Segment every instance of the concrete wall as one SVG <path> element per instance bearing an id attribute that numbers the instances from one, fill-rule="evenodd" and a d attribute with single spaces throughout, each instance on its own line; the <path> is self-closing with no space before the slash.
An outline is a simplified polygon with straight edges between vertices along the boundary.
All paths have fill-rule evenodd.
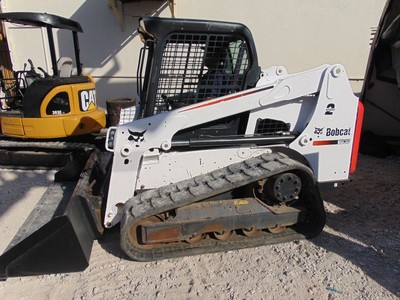
<path id="1" fill-rule="evenodd" d="M 174 12 L 176 17 L 222 20 L 242 22 L 248 26 L 252 32 L 256 43 L 261 66 L 282 65 L 286 66 L 289 72 L 296 72 L 327 63 L 341 63 L 346 67 L 348 75 L 356 83 L 363 78 L 368 55 L 372 29 L 378 24 L 386 0 L 282 0 L 278 1 L 274 0 L 175 0 Z M 108 5 L 108 0 L 71 0 L 67 1 L 55 0 L 1 0 L 2 12 L 17 11 L 48 12 L 73 19 L 81 23 L 84 33 L 80 35 L 81 59 L 84 65 L 84 72 L 94 76 L 97 84 L 97 94 L 101 105 L 105 107 L 105 100 L 113 98 L 125 97 L 136 98 L 136 70 L 138 54 L 141 44 L 136 32 L 138 16 L 148 14 L 171 17 L 171 12 L 167 2 L 157 1 L 142 1 L 125 4 L 124 29 L 123 31 L 115 15 Z M 8 31 L 12 59 L 15 69 L 22 68 L 28 57 L 38 66 L 50 69 L 48 53 L 42 51 L 46 42 L 41 31 L 37 29 L 21 29 L 13 25 Z M 58 32 L 56 36 L 60 44 L 59 52 L 64 56 L 73 56 L 68 46 L 71 41 L 67 35 Z M 355 93 L 360 90 L 361 84 L 354 84 Z"/>
<path id="2" fill-rule="evenodd" d="M 81 59 L 84 68 L 83 73 L 92 75 L 95 79 L 99 104 L 104 107 L 107 99 L 123 97 L 136 98 L 136 69 L 139 50 L 142 45 L 137 35 L 137 16 L 148 14 L 171 17 L 170 11 L 167 4 L 163 2 L 144 1 L 137 3 L 131 3 L 125 6 L 124 30 L 121 30 L 121 26 L 112 10 L 108 7 L 108 0 L 72 0 L 66 1 L 56 0 L 52 1 L 40 0 L 2 0 L 2 12 L 20 11 L 45 12 L 70 18 L 80 23 L 84 32 L 79 34 Z M 44 51 L 47 37 L 44 30 L 10 25 L 7 30 L 14 70 L 22 69 L 28 58 L 32 59 L 35 65 L 43 68 L 51 72 L 51 64 L 49 54 Z M 69 32 L 59 31 L 55 38 L 59 44 L 59 53 L 63 56 L 73 57 L 73 48 L 68 45 L 73 42 Z"/>
<path id="3" fill-rule="evenodd" d="M 244 1 L 236 0 L 221 0 L 217 1 L 209 0 L 176 0 L 177 6 L 177 15 L 192 18 L 208 18 L 213 19 L 235 21 L 246 24 L 252 32 L 256 43 L 261 66 L 282 65 L 287 67 L 289 73 L 297 72 L 323 64 L 340 63 L 344 65 L 349 77 L 355 81 L 363 79 L 369 52 L 369 47 L 373 30 L 377 25 L 386 0 L 279 0 L 248 0 Z M 361 89 L 361 84 L 353 84 L 356 92 Z"/>

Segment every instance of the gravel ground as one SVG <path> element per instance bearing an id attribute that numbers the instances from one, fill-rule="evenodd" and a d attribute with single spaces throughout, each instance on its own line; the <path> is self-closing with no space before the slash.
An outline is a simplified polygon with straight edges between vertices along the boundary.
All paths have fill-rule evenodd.
<path id="1" fill-rule="evenodd" d="M 400 208 L 400 157 L 377 158 L 361 155 L 357 171 L 352 182 L 335 190 L 323 193 L 327 215 L 327 225 L 319 236 L 309 241 L 304 240 L 272 246 L 267 246 L 250 249 L 145 263 L 128 261 L 118 247 L 118 231 L 108 231 L 103 239 L 94 243 L 90 265 L 84 272 L 9 279 L 5 282 L 0 282 L 0 299 L 400 299 L 400 226 L 399 222 Z M 54 172 L 9 170 L 1 169 L 0 174 L 0 227 L 1 232 L 0 251 L 4 250 L 9 240 L 44 191 Z"/>

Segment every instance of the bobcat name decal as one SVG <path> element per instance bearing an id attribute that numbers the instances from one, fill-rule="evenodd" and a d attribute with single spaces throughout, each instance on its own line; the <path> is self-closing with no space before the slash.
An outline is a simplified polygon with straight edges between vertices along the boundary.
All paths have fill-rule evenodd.
<path id="1" fill-rule="evenodd" d="M 313 146 L 317 146 L 338 145 L 349 145 L 351 142 L 350 136 L 351 137 L 352 130 L 350 127 L 346 128 L 331 128 L 329 127 L 325 129 L 325 127 L 314 127 L 314 134 L 316 134 L 318 139 L 320 135 L 328 139 L 317 140 L 319 139 L 315 140 L 313 142 Z"/>

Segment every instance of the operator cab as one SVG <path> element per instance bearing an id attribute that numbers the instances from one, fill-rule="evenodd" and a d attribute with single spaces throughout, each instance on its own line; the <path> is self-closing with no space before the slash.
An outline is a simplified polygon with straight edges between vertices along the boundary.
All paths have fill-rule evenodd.
<path id="1" fill-rule="evenodd" d="M 141 53 L 138 70 L 138 91 L 140 95 L 142 116 L 145 117 L 233 93 L 255 86 L 260 74 L 254 42 L 249 29 L 242 24 L 212 21 L 145 17 L 140 20 L 140 26 L 138 30 L 144 43 Z"/>

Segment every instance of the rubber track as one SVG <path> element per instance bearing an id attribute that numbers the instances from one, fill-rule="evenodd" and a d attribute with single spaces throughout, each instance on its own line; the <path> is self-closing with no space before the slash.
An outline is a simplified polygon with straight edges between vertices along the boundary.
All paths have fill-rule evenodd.
<path id="1" fill-rule="evenodd" d="M 321 231 L 325 223 L 325 216 L 321 198 L 315 184 L 312 171 L 306 166 L 280 153 L 272 153 L 249 159 L 212 172 L 153 190 L 146 191 L 130 199 L 125 205 L 125 211 L 121 223 L 121 247 L 130 258 L 140 261 L 147 261 L 230 250 L 284 242 L 313 236 Z M 141 219 L 196 202 L 234 189 L 271 176 L 291 170 L 299 170 L 306 174 L 311 180 L 313 188 L 310 192 L 313 204 L 319 219 L 317 223 L 309 233 L 298 233 L 289 228 L 280 234 L 272 234 L 264 231 L 255 237 L 249 237 L 238 235 L 234 235 L 226 241 L 215 240 L 208 237 L 199 243 L 193 244 L 182 242 L 158 245 L 153 249 L 133 248 L 128 239 L 129 228 Z"/>

